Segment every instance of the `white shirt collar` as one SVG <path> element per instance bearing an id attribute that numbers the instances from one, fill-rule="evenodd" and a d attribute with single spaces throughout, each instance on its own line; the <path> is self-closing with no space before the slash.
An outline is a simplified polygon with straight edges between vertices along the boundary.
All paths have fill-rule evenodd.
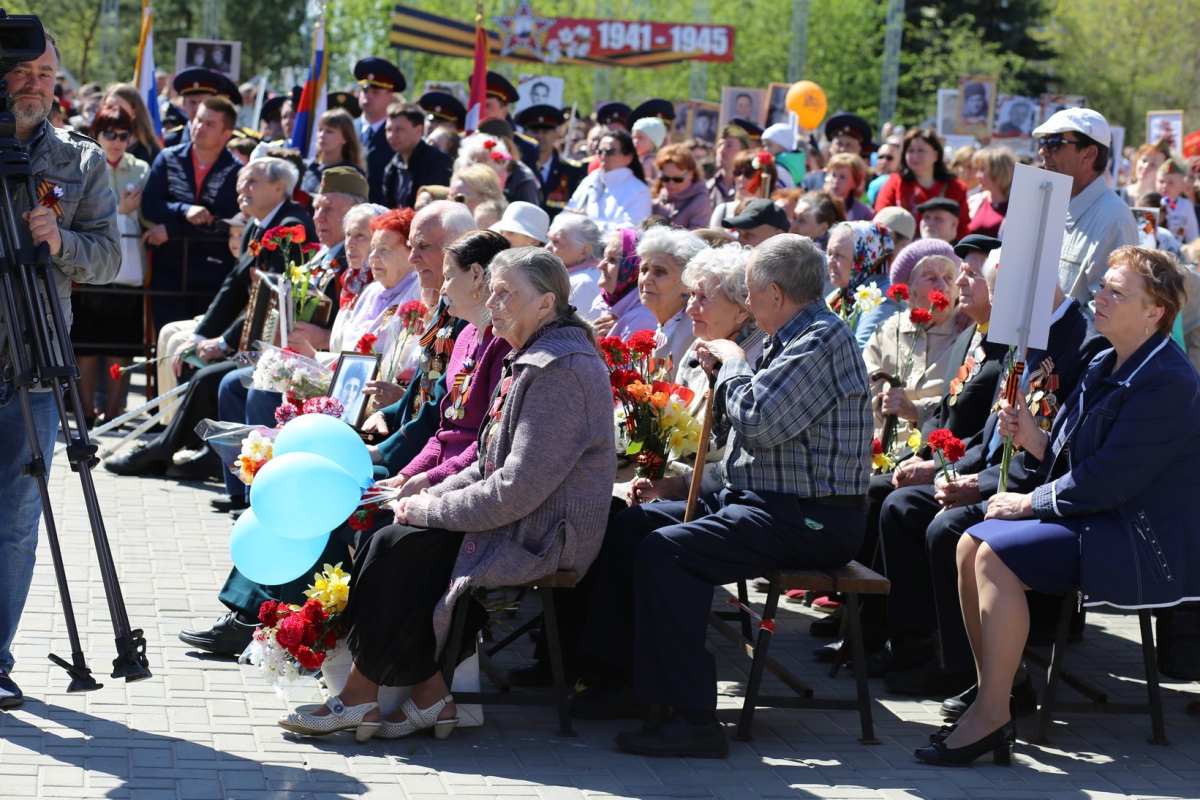
<path id="1" fill-rule="evenodd" d="M 255 219 L 254 223 L 260 227 L 264 227 L 267 222 L 275 218 L 282 206 L 286 201 L 286 197 L 285 200 L 281 202 L 275 207 L 262 219 Z"/>
<path id="2" fill-rule="evenodd" d="M 1066 297 L 1053 312 L 1050 323 L 1052 325 L 1064 317 L 1072 301 L 1070 297 Z"/>

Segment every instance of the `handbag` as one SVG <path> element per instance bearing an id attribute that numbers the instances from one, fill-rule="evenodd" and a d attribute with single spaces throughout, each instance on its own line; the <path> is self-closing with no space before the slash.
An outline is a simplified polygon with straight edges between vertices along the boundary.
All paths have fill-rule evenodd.
<path id="1" fill-rule="evenodd" d="M 1200 680 L 1200 601 L 1180 603 L 1172 607 L 1160 609 L 1156 612 L 1157 663 L 1159 672 L 1168 677 L 1185 681 Z"/>

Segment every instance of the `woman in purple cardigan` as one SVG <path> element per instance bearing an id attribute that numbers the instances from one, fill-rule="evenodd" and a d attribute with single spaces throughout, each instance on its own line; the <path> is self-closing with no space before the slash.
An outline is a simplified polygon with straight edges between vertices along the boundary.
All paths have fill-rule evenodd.
<path id="1" fill-rule="evenodd" d="M 486 304 L 488 271 L 494 257 L 511 246 L 499 233 L 483 230 L 466 233 L 446 247 L 443 268 L 444 280 L 441 291 L 450 314 L 469 323 L 458 336 L 446 368 L 447 392 L 440 404 L 441 421 L 437 432 L 397 477 L 380 482 L 384 485 L 401 487 L 401 497 L 415 495 L 462 471 L 475 460 L 477 453 L 477 434 L 502 371 L 504 358 L 511 350 L 511 344 L 494 334 Z"/>
<path id="2" fill-rule="evenodd" d="M 395 524 L 376 532 L 356 561 L 345 618 L 354 663 L 341 694 L 310 713 L 293 712 L 279 721 L 286 730 L 314 736 L 355 728 L 358 740 L 402 737 L 430 727 L 444 739 L 458 723 L 456 708 L 440 669 L 439 656 L 446 643 L 453 605 L 474 586 L 507 586 L 533 580 L 566 568 L 584 574 L 598 554 L 606 525 L 616 467 L 611 388 L 607 371 L 595 348 L 591 328 L 568 303 L 570 280 L 562 261 L 544 249 L 528 247 L 502 251 L 491 263 L 488 305 L 495 334 L 513 347 L 479 433 L 477 458 L 471 465 L 433 488 L 399 500 Z M 381 718 L 377 700 L 380 685 L 412 686 L 411 697 L 388 719 Z M 487 618 L 475 601 L 471 616 L 468 642 Z"/>

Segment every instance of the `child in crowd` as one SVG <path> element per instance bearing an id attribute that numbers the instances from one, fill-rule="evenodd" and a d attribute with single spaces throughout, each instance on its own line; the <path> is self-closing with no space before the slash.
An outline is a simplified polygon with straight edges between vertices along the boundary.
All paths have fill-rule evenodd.
<path id="1" fill-rule="evenodd" d="M 1183 243 L 1189 243 L 1200 237 L 1200 231 L 1194 205 L 1183 194 L 1187 177 L 1185 170 L 1175 158 L 1168 158 L 1157 170 L 1156 189 L 1162 197 L 1161 203 L 1166 215 L 1165 227 Z"/>

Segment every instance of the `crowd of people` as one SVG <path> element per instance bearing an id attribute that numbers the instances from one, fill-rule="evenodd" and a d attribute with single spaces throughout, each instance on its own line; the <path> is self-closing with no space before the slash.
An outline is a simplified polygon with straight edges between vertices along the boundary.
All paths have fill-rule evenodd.
<path id="1" fill-rule="evenodd" d="M 585 577 L 560 607 L 566 670 L 584 685 L 570 706 L 578 719 L 640 718 L 645 724 L 616 738 L 624 752 L 722 758 L 729 750 L 716 715 L 716 665 L 705 644 L 713 588 L 781 568 L 834 568 L 855 559 L 888 575 L 892 593 L 863 611 L 869 670 L 895 692 L 944 698 L 948 724 L 915 754 L 929 764 L 965 764 L 986 753 L 1007 764 L 1033 691 L 1020 659 L 1024 640 L 1057 619 L 1058 599 L 1076 591 L 1083 606 L 1156 607 L 1198 597 L 1194 521 L 1173 499 L 1200 489 L 1184 462 L 1200 439 L 1197 308 L 1196 170 L 1160 143 L 1142 146 L 1120 191 L 1108 184 L 1111 134 L 1105 117 L 1089 108 L 1060 110 L 1035 129 L 1035 158 L 998 146 L 948 153 L 932 129 L 888 126 L 882 138 L 858 115 L 834 114 L 811 143 L 734 118 L 714 141 L 669 141 L 674 104 L 652 99 L 635 109 L 614 101 L 583 118 L 540 104 L 509 117 L 518 93 L 500 74 L 488 73 L 484 122 L 467 135 L 462 103 L 440 91 L 407 103 L 405 76 L 384 58 L 365 58 L 356 66 L 357 94 L 339 93 L 317 124 L 317 152 L 306 162 L 289 145 L 296 94 L 266 99 L 257 128 L 245 129 L 239 87 L 200 68 L 175 77 L 182 122 L 162 148 L 144 136 L 148 111 L 128 86 L 111 87 L 84 124 L 107 164 L 114 265 L 85 280 L 148 287 L 159 391 L 188 381 L 180 409 L 160 433 L 104 463 L 119 476 L 224 477 L 228 492 L 213 508 L 239 516 L 248 508 L 247 488 L 194 433 L 204 419 L 273 427 L 283 395 L 251 385 L 244 328 L 258 273 L 282 273 L 315 241 L 313 282 L 328 313 L 288 332 L 288 347 L 328 365 L 414 300 L 423 303 L 420 344 L 407 372 L 366 382 L 370 406 L 363 424 L 379 485 L 399 494 L 394 510 L 337 529 L 315 565 L 344 563 L 353 573 L 346 619 L 354 664 L 339 696 L 281 719 L 284 729 L 313 736 L 353 728 L 359 740 L 451 732 L 459 717 L 440 667 L 455 603 L 469 601 L 468 635 L 487 622 L 472 589 L 519 584 L 567 568 Z M 987 339 L 1013 173 L 1019 160 L 1071 178 L 1072 188 L 1047 347 L 1030 351 L 1015 394 L 1006 393 L 1010 348 Z M 707 461 L 675 458 L 658 477 L 619 482 L 613 394 L 599 338 L 630 339 L 648 330 L 663 379 L 692 389 L 697 417 L 710 382 L 715 396 Z M 102 358 L 117 359 L 100 417 L 117 415 L 127 358 L 93 342 L 140 342 L 141 294 L 78 294 L 73 302 L 85 395 L 90 401 Z M 281 587 L 257 584 L 234 568 L 218 596 L 229 612 L 208 628 L 179 633 L 197 649 L 237 657 L 249 646 L 263 602 L 301 603 L 310 573 Z M 548 685 L 552 675 L 541 644 L 538 661 L 508 676 L 514 686 Z M 835 612 L 812 626 L 814 635 L 837 639 L 838 598 L 791 596 Z M 380 686 L 412 686 L 412 700 L 385 718 L 378 705 Z M 1132 207 L 1153 209 L 1156 247 L 1142 246 Z M 280 226 L 305 232 L 281 247 L 260 246 Z M 952 472 L 934 431 L 960 442 Z M 35 148 L 47 131 L 40 118 L 18 134 Z M 808 167 L 794 174 L 777 156 L 803 152 Z M 816 649 L 816 660 L 837 658 L 841 641 Z M 693 515 L 686 498 L 693 480 L 700 484 Z M 65 236 L 55 258 L 73 261 Z M 0 675 L 13 667 L 5 641 Z M 1004 441 L 1019 445 L 1009 465 Z"/>

